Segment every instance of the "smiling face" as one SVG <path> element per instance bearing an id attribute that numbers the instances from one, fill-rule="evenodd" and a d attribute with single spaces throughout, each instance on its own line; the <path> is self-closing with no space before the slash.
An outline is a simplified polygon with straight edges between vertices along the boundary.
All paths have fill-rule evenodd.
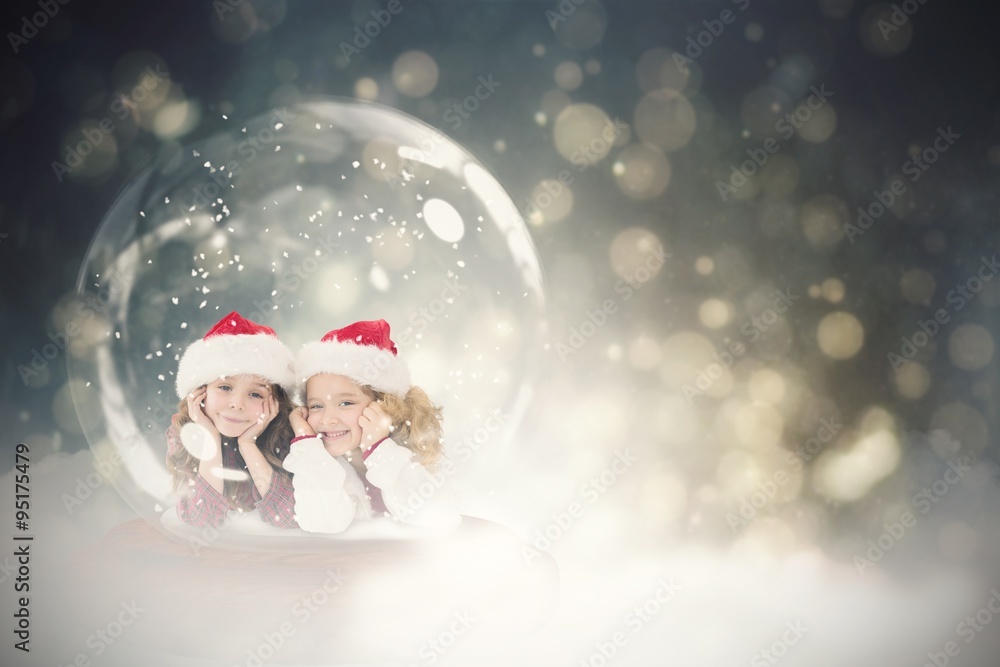
<path id="1" fill-rule="evenodd" d="M 262 377 L 251 375 L 235 375 L 215 380 L 207 385 L 207 393 L 204 402 L 204 413 L 213 423 L 222 436 L 230 438 L 237 438 L 247 430 L 259 417 L 264 411 L 264 401 L 271 395 L 271 385 Z"/>
<path id="2" fill-rule="evenodd" d="M 325 448 L 332 456 L 339 456 L 355 449 L 360 445 L 362 434 L 358 421 L 363 411 L 373 400 L 359 385 L 344 376 L 329 374 L 317 374 L 308 379 L 306 387 L 306 407 L 308 411 L 307 423 L 322 439 Z"/>

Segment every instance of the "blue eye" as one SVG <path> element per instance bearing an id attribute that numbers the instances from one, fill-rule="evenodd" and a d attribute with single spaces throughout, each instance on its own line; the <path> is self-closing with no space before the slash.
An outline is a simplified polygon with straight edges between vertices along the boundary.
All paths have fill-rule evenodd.
<path id="1" fill-rule="evenodd" d="M 354 403 L 350 401 L 343 401 L 338 405 L 341 407 L 348 407 L 352 405 L 354 405 Z"/>
<path id="2" fill-rule="evenodd" d="M 309 410 L 315 410 L 322 409 L 322 406 L 319 404 L 313 404 L 308 407 Z"/>
<path id="3" fill-rule="evenodd" d="M 256 399 L 260 399 L 264 398 L 263 395 L 257 392 L 253 392 L 252 391 L 251 396 Z"/>
<path id="4" fill-rule="evenodd" d="M 228 391 L 231 389 L 229 385 L 219 385 L 219 389 L 224 391 Z"/>

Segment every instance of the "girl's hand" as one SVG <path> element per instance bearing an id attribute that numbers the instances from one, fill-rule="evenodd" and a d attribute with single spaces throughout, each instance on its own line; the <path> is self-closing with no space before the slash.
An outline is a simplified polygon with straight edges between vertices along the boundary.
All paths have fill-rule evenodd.
<path id="1" fill-rule="evenodd" d="M 372 446 L 389 435 L 391 431 L 391 421 L 381 404 L 377 402 L 371 402 L 363 411 L 358 420 L 358 425 L 363 430 L 360 445 L 361 451 L 366 451 Z"/>
<path id="2" fill-rule="evenodd" d="M 305 436 L 316 435 L 314 431 L 307 421 L 308 411 L 306 407 L 301 406 L 292 410 L 289 415 L 289 420 L 295 436 Z"/>
<path id="3" fill-rule="evenodd" d="M 262 406 L 263 412 L 259 413 L 255 422 L 243 433 L 238 438 L 238 444 L 255 444 L 257 439 L 275 417 L 278 413 L 278 408 L 277 401 L 272 393 L 264 401 Z"/>
<path id="4" fill-rule="evenodd" d="M 187 399 L 188 414 L 192 421 L 207 430 L 215 439 L 217 443 L 221 443 L 221 436 L 213 421 L 204 413 L 204 402 L 207 395 L 207 386 L 203 385 L 187 395 Z"/>

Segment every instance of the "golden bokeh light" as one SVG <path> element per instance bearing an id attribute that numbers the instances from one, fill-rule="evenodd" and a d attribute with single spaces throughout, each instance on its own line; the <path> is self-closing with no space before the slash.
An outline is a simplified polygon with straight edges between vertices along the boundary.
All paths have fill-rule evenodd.
<path id="1" fill-rule="evenodd" d="M 848 359 L 856 355 L 863 345 L 864 341 L 864 329 L 861 323 L 854 315 L 841 311 L 826 314 L 820 321 L 817 331 L 817 341 L 822 352 L 831 358 L 841 360 Z"/>
<path id="2" fill-rule="evenodd" d="M 686 385 L 708 396 L 717 398 L 725 396 L 731 392 L 734 384 L 731 371 L 717 362 L 715 346 L 705 337 L 692 331 L 682 331 L 672 335 L 666 339 L 661 347 L 662 359 L 660 366 L 661 377 L 668 388 L 680 390 Z"/>
<path id="3" fill-rule="evenodd" d="M 642 141 L 658 147 L 667 153 L 679 150 L 689 143 L 697 127 L 697 118 L 694 108 L 685 95 L 675 90 L 664 88 L 647 93 L 638 103 L 635 113 L 635 127 L 638 135 Z"/>
<path id="4" fill-rule="evenodd" d="M 531 195 L 531 200 L 534 204 L 529 213 L 529 221 L 535 224 L 557 222 L 564 219 L 571 213 L 574 203 L 574 198 L 570 186 L 554 179 L 545 179 L 535 186 Z"/>
<path id="5" fill-rule="evenodd" d="M 780 442 L 784 427 L 784 419 L 779 411 L 771 404 L 760 402 L 753 402 L 742 405 L 737 411 L 734 424 L 739 443 L 752 450 L 765 451 L 775 448 Z"/>
<path id="6" fill-rule="evenodd" d="M 436 60 L 424 51 L 412 50 L 400 54 L 393 63 L 391 76 L 394 85 L 399 92 L 409 97 L 418 98 L 424 97 L 431 93 L 436 87 L 439 79 L 439 69 Z"/>
<path id="7" fill-rule="evenodd" d="M 559 113 L 554 122 L 553 136 L 556 148 L 560 155 L 576 165 L 592 165 L 601 161 L 610 151 L 617 136 L 616 126 L 603 110 L 592 104 L 581 103 L 568 106 Z"/>
<path id="8" fill-rule="evenodd" d="M 372 101 L 378 98 L 379 88 L 377 82 L 373 79 L 369 77 L 362 77 L 355 82 L 354 89 L 355 96 L 361 99 Z"/>
<path id="9" fill-rule="evenodd" d="M 698 313 L 699 319 L 703 326 L 712 329 L 718 329 L 724 326 L 731 320 L 732 314 L 732 310 L 729 305 L 720 299 L 712 298 L 701 303 Z"/>
<path id="10" fill-rule="evenodd" d="M 845 288 L 844 284 L 840 279 L 834 278 L 829 278 L 824 280 L 820 287 L 821 296 L 830 303 L 839 303 L 844 299 L 845 293 Z"/>
<path id="11" fill-rule="evenodd" d="M 926 367 L 919 363 L 911 361 L 901 365 L 894 373 L 892 377 L 894 385 L 899 394 L 905 398 L 915 400 L 922 398 L 930 388 L 931 382 L 931 376 Z"/>
<path id="12" fill-rule="evenodd" d="M 748 382 L 748 391 L 751 398 L 755 401 L 772 405 L 779 405 L 785 397 L 786 389 L 786 383 L 784 377 L 774 369 L 762 368 L 752 374 Z"/>
<path id="13" fill-rule="evenodd" d="M 982 370 L 989 365 L 993 358 L 995 345 L 991 334 L 986 328 L 978 324 L 963 324 L 956 328 L 948 338 L 948 351 L 949 357 L 954 365 L 963 370 L 970 371 Z"/>
<path id="14" fill-rule="evenodd" d="M 812 143 L 821 143 L 827 141 L 835 132 L 837 125 L 837 115 L 832 102 L 826 101 L 823 105 L 816 109 L 809 108 L 811 115 L 795 130 L 802 140 Z"/>
<path id="15" fill-rule="evenodd" d="M 555 69 L 553 78 L 557 86 L 563 90 L 568 91 L 574 90 L 582 84 L 583 80 L 583 71 L 577 63 L 570 61 L 564 61 L 558 65 Z"/>
<path id="16" fill-rule="evenodd" d="M 614 165 L 613 172 L 616 182 L 621 190 L 628 196 L 638 200 L 652 199 L 662 194 L 669 184 L 671 176 L 671 168 L 669 160 L 658 148 L 645 144 L 632 144 L 624 149 L 619 155 Z"/>
<path id="17" fill-rule="evenodd" d="M 609 251 L 611 267 L 617 276 L 630 280 L 637 286 L 646 282 L 660 273 L 667 259 L 665 248 L 659 238 L 652 232 L 643 228 L 633 227 L 621 231 L 613 238 Z"/>
<path id="18" fill-rule="evenodd" d="M 817 459 L 813 474 L 813 483 L 815 491 L 829 500 L 837 502 L 850 502 L 859 500 L 868 494 L 873 486 L 896 470 L 900 461 L 901 453 L 897 436 L 888 429 L 879 429 L 870 433 L 850 434 L 844 436 L 854 441 L 846 448 L 825 449 Z"/>

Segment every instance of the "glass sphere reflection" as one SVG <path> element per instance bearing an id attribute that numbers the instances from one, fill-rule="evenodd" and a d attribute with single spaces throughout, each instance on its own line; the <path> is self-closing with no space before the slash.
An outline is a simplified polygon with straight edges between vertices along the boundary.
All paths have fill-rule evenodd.
<path id="1" fill-rule="evenodd" d="M 79 297 L 102 304 L 86 327 L 100 332 L 87 338 L 91 349 L 70 359 L 73 399 L 90 445 L 100 458 L 121 457 L 114 484 L 137 512 L 158 524 L 157 514 L 174 503 L 165 457 L 165 431 L 177 406 L 174 380 L 180 354 L 225 314 L 235 309 L 250 320 L 271 326 L 293 351 L 333 329 L 361 319 L 387 319 L 401 356 L 410 364 L 413 380 L 443 407 L 446 455 L 467 438 L 475 437 L 475 450 L 501 447 L 520 417 L 539 366 L 545 327 L 543 281 L 533 243 L 513 202 L 489 172 L 466 150 L 431 127 L 396 110 L 357 100 L 325 99 L 273 111 L 162 157 L 128 184 L 105 217 L 84 259 L 78 283 Z M 504 432 L 480 434 L 498 411 L 503 415 Z"/>

